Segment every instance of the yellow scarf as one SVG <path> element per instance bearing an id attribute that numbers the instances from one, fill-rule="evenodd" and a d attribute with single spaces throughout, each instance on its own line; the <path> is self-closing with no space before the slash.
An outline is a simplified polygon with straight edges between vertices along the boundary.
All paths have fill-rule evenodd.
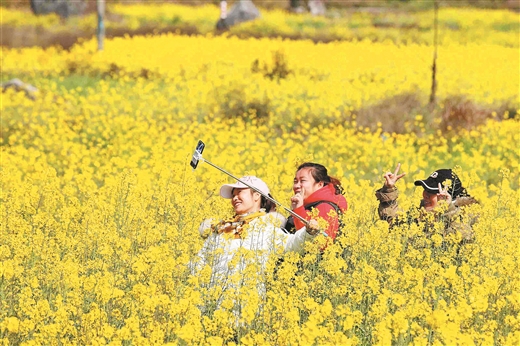
<path id="1" fill-rule="evenodd" d="M 256 218 L 267 214 L 264 209 L 260 209 L 259 211 L 250 213 L 243 215 L 236 215 L 231 218 L 220 221 L 218 224 L 212 226 L 213 231 L 219 234 L 223 233 L 230 234 L 236 239 L 241 239 L 244 228 L 249 223 Z"/>

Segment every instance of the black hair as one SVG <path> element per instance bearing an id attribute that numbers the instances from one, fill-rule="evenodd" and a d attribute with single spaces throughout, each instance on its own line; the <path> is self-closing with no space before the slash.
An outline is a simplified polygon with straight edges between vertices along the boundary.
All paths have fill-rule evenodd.
<path id="1" fill-rule="evenodd" d="M 261 208 L 264 209 L 265 209 L 266 213 L 272 212 L 276 211 L 276 204 L 270 200 L 265 197 L 266 196 L 261 195 Z M 268 194 L 269 197 L 273 199 L 274 199 L 271 194 Z"/>
<path id="2" fill-rule="evenodd" d="M 276 211 L 276 204 L 261 194 L 260 195 L 261 197 L 260 208 L 265 210 L 266 212 L 267 213 Z M 250 188 L 249 189 L 251 193 L 252 194 L 256 192 L 256 191 Z M 268 196 L 272 199 L 274 200 L 274 198 L 269 192 Z"/>
<path id="3" fill-rule="evenodd" d="M 344 194 L 344 190 L 339 179 L 329 176 L 326 167 L 320 164 L 316 163 L 309 162 L 305 162 L 298 167 L 297 170 L 298 171 L 305 168 L 309 168 L 312 176 L 316 183 L 323 182 L 324 185 L 333 184 L 335 188 L 336 195 L 340 194 Z"/>

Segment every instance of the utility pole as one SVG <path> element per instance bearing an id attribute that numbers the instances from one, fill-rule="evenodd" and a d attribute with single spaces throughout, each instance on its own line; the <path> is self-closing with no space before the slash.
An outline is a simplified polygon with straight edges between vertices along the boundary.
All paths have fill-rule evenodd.
<path id="1" fill-rule="evenodd" d="M 98 47 L 98 51 L 103 51 L 104 47 L 105 27 L 104 21 L 105 9 L 105 0 L 96 0 L 97 2 L 97 14 L 98 20 L 97 31 Z"/>
<path id="2" fill-rule="evenodd" d="M 429 103 L 432 108 L 435 104 L 437 87 L 436 75 L 437 69 L 436 62 L 437 58 L 438 38 L 438 1 L 436 0 L 434 2 L 434 51 L 432 69 L 432 82 L 430 98 Z"/>

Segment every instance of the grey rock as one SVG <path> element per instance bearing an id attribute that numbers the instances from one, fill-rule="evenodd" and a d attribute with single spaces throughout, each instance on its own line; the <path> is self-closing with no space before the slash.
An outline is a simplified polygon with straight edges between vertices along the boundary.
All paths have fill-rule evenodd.
<path id="1" fill-rule="evenodd" d="M 261 16 L 259 10 L 255 6 L 251 0 L 240 0 L 234 4 L 225 18 L 219 21 L 222 23 L 217 23 L 217 26 L 221 26 L 223 28 L 228 28 L 234 25 L 244 22 L 250 21 L 258 18 Z"/>
<path id="2" fill-rule="evenodd" d="M 56 13 L 63 18 L 67 18 L 70 16 L 75 16 L 80 15 L 84 13 L 87 6 L 87 0 L 31 0 L 31 6 L 33 13 L 37 15 L 41 14 Z"/>
<path id="3" fill-rule="evenodd" d="M 15 78 L 4 83 L 1 83 L 0 86 L 2 88 L 2 92 L 5 92 L 8 88 L 12 88 L 16 90 L 17 91 L 24 91 L 27 97 L 28 97 L 33 100 L 37 97 L 36 96 L 38 89 L 34 86 L 23 82 L 19 79 Z"/>
<path id="4" fill-rule="evenodd" d="M 216 29 L 219 30 L 224 31 L 229 29 L 229 26 L 227 24 L 225 19 L 220 18 L 216 25 Z"/>

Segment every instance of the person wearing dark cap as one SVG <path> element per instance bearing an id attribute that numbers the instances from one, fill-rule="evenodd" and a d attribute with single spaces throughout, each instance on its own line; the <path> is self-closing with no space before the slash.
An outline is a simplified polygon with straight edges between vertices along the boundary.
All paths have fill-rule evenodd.
<path id="1" fill-rule="evenodd" d="M 427 178 L 423 180 L 416 180 L 414 183 L 415 186 L 422 186 L 424 190 L 423 193 L 423 199 L 420 205 L 429 211 L 435 209 L 439 200 L 446 200 L 449 204 L 460 196 L 467 196 L 466 190 L 462 187 L 462 183 L 456 174 L 450 169 L 440 169 L 435 171 Z M 445 182 L 450 181 L 450 184 L 445 186 Z"/>
<path id="2" fill-rule="evenodd" d="M 473 234 L 469 225 L 462 225 L 452 222 L 462 206 L 477 203 L 475 199 L 468 194 L 461 181 L 452 169 L 439 169 L 430 174 L 426 179 L 414 181 L 414 185 L 423 187 L 423 197 L 420 204 L 421 209 L 433 213 L 438 206 L 440 201 L 446 201 L 449 205 L 447 211 L 441 215 L 442 219 L 446 222 L 446 231 L 451 232 L 459 230 L 464 240 L 469 240 L 473 238 Z M 388 221 L 392 225 L 400 223 L 398 213 L 398 190 L 396 186 L 396 182 L 407 174 L 405 173 L 399 173 L 400 167 L 399 163 L 394 172 L 388 172 L 384 174 L 385 182 L 383 187 L 376 191 L 376 196 L 380 203 L 378 209 L 380 219 Z"/>

